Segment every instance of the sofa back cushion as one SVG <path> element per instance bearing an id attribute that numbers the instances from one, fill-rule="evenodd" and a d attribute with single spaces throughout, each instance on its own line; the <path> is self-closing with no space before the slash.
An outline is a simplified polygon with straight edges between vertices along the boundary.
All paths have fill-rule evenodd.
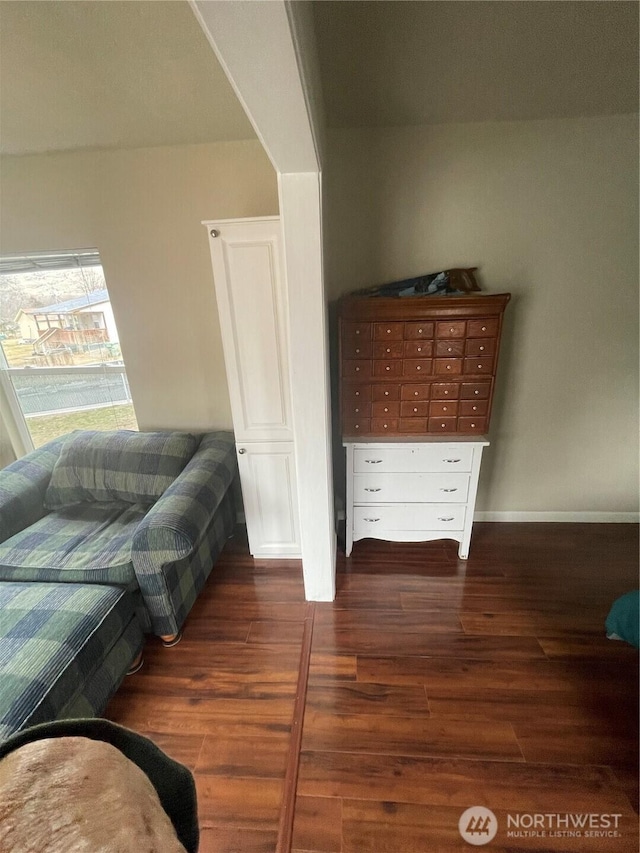
<path id="1" fill-rule="evenodd" d="M 54 510 L 80 503 L 98 501 L 121 501 L 150 504 L 156 501 L 180 473 L 197 449 L 199 439 L 191 434 L 179 432 L 156 432 L 144 433 L 123 430 L 110 432 L 80 431 L 72 432 L 63 445 L 45 494 L 44 504 L 47 509 Z"/>

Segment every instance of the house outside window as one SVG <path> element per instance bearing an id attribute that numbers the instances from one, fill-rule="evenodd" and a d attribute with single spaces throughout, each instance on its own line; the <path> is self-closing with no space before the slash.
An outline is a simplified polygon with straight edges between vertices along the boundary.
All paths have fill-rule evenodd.
<path id="1" fill-rule="evenodd" d="M 75 429 L 138 429 L 109 294 L 98 252 L 93 249 L 72 252 L 0 257 L 0 381 L 8 411 L 2 413 L 3 419 L 12 418 L 27 450 Z"/>

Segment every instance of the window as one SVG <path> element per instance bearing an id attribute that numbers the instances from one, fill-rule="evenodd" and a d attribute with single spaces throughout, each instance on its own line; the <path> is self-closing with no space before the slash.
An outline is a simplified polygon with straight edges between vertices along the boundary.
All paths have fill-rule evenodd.
<path id="1" fill-rule="evenodd" d="M 99 255 L 94 249 L 71 252 L 0 257 L 0 379 L 10 410 L 5 416 L 13 419 L 27 449 L 38 446 L 74 429 L 138 429 L 109 295 Z"/>

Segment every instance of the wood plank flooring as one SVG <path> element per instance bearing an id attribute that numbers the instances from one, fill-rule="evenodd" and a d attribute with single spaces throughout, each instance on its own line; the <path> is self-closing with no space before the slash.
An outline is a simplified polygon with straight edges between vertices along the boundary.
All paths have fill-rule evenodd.
<path id="1" fill-rule="evenodd" d="M 450 853 L 471 849 L 458 832 L 459 816 L 470 806 L 485 806 L 495 813 L 500 828 L 486 850 L 621 853 L 638 849 L 638 653 L 625 644 L 606 640 L 602 626 L 612 600 L 638 584 L 638 530 L 633 525 L 476 524 L 469 561 L 458 561 L 454 542 L 398 544 L 369 541 L 356 543 L 351 558 L 339 557 L 336 601 L 312 606 L 313 626 L 300 754 L 291 735 L 305 617 L 309 618 L 297 561 L 252 561 L 241 533 L 229 542 L 187 622 L 182 643 L 170 650 L 148 641 L 143 671 L 127 679 L 106 712 L 110 718 L 150 736 L 166 752 L 192 769 L 198 789 L 202 853 L 290 853 L 282 847 L 282 808 L 295 805 L 292 853 Z M 508 836 L 507 823 L 514 816 L 539 814 L 617 814 L 617 836 L 567 837 L 557 830 L 526 837 Z M 283 802 L 285 774 L 292 758 L 299 761 L 295 802 Z"/>

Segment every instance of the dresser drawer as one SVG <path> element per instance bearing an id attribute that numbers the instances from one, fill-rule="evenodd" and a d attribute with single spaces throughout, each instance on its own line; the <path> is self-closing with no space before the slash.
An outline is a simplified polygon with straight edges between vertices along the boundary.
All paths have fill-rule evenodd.
<path id="1" fill-rule="evenodd" d="M 490 394 L 491 384 L 490 382 L 483 382 L 471 383 L 463 382 L 461 385 L 461 391 L 460 395 L 463 400 L 468 399 L 488 399 Z"/>
<path id="2" fill-rule="evenodd" d="M 440 376 L 445 375 L 458 375 L 462 373 L 462 368 L 463 360 L 454 358 L 436 358 L 434 362 L 435 366 L 435 374 Z"/>
<path id="3" fill-rule="evenodd" d="M 497 336 L 499 320 L 495 318 L 488 318 L 490 319 L 468 320 L 467 336 L 477 338 Z"/>
<path id="4" fill-rule="evenodd" d="M 410 401 L 402 402 L 400 408 L 400 413 L 402 417 L 424 417 L 428 415 L 429 411 L 429 403 L 425 401 Z"/>
<path id="5" fill-rule="evenodd" d="M 354 506 L 354 534 L 359 537 L 370 535 L 379 536 L 385 531 L 419 530 L 460 531 L 464 526 L 466 510 L 465 505 L 448 504 L 417 504 L 405 503 L 403 504 L 367 506 Z"/>
<path id="6" fill-rule="evenodd" d="M 493 367 L 493 356 L 480 356 L 474 358 L 468 357 L 464 359 L 464 374 L 484 374 L 491 375 Z"/>
<path id="7" fill-rule="evenodd" d="M 403 341 L 389 341 L 387 342 L 374 342 L 373 347 L 373 354 L 376 359 L 382 359 L 401 358 L 403 355 Z"/>
<path id="8" fill-rule="evenodd" d="M 373 384 L 371 393 L 372 393 L 372 401 L 396 401 L 400 399 L 400 386 L 395 384 Z"/>
<path id="9" fill-rule="evenodd" d="M 433 341 L 427 340 L 429 341 L 404 341 L 404 351 L 403 353 L 405 358 L 411 358 L 424 359 L 433 355 Z"/>
<path id="10" fill-rule="evenodd" d="M 466 330 L 466 321 L 446 321 L 444 322 L 438 322 L 436 326 L 436 335 L 438 339 L 464 338 Z"/>
<path id="11" fill-rule="evenodd" d="M 420 435 L 425 434 L 427 430 L 427 417 L 401 417 L 399 423 L 399 433 L 405 434 Z"/>
<path id="12" fill-rule="evenodd" d="M 403 376 L 408 377 L 414 376 L 418 377 L 424 375 L 431 375 L 433 362 L 432 359 L 404 359 L 403 363 Z"/>
<path id="13" fill-rule="evenodd" d="M 445 358 L 460 357 L 464 356 L 464 341 L 460 340 L 439 340 L 436 344 L 436 356 Z"/>
<path id="14" fill-rule="evenodd" d="M 428 400 L 430 395 L 430 384 L 403 384 L 401 392 L 401 399 L 405 401 L 424 400 Z"/>
<path id="15" fill-rule="evenodd" d="M 354 473 L 376 472 L 409 473 L 431 472 L 435 473 L 452 472 L 471 472 L 473 448 L 461 443 L 447 443 L 398 447 L 382 447 L 378 446 L 366 447 L 354 446 Z"/>
<path id="16" fill-rule="evenodd" d="M 398 432 L 398 427 L 399 423 L 397 418 L 387 417 L 382 418 L 371 418 L 371 434 L 376 435 L 383 435 L 386 433 L 390 434 Z"/>
<path id="17" fill-rule="evenodd" d="M 404 324 L 404 336 L 405 340 L 420 340 L 434 337 L 434 329 L 435 327 L 433 322 L 408 322 Z"/>
<path id="18" fill-rule="evenodd" d="M 382 401 L 372 403 L 371 413 L 374 418 L 381 418 L 398 417 L 400 414 L 400 402 Z"/>
<path id="19" fill-rule="evenodd" d="M 344 404 L 361 401 L 371 401 L 371 387 L 369 384 L 349 383 L 344 383 L 342 399 Z"/>
<path id="20" fill-rule="evenodd" d="M 465 346 L 465 356 L 483 356 L 494 355 L 496 350 L 496 339 L 490 339 L 479 338 L 475 339 L 467 339 Z"/>
<path id="21" fill-rule="evenodd" d="M 375 378 L 390 377 L 398 377 L 402 375 L 403 363 L 402 359 L 387 359 L 383 360 L 374 360 L 373 365 L 373 374 Z"/>
<path id="22" fill-rule="evenodd" d="M 342 363 L 342 376 L 346 379 L 360 379 L 364 380 L 372 378 L 372 362 L 368 360 L 348 359 L 344 359 Z"/>
<path id="23" fill-rule="evenodd" d="M 458 401 L 448 401 L 431 401 L 429 408 L 429 414 L 433 417 L 450 417 L 458 415 Z"/>
<path id="24" fill-rule="evenodd" d="M 370 419 L 366 418 L 349 418 L 345 417 L 343 422 L 345 434 L 354 436 L 362 434 L 368 435 L 370 432 Z"/>
<path id="25" fill-rule="evenodd" d="M 378 323 L 373 323 L 373 338 L 377 341 L 384 341 L 403 340 L 403 331 L 404 323 L 398 322 Z"/>
<path id="26" fill-rule="evenodd" d="M 440 432 L 445 433 L 449 433 L 456 432 L 457 425 L 457 421 L 456 417 L 450 416 L 444 416 L 440 417 L 429 417 L 428 422 L 429 433 L 436 433 Z"/>
<path id="27" fill-rule="evenodd" d="M 431 399 L 439 400 L 458 399 L 460 392 L 460 385 L 453 383 L 433 383 L 431 387 Z"/>
<path id="28" fill-rule="evenodd" d="M 343 408 L 342 413 L 344 419 L 356 420 L 360 418 L 367 418 L 371 416 L 372 404 L 368 401 L 358 401 L 354 402 L 350 401 L 343 401 Z"/>
<path id="29" fill-rule="evenodd" d="M 343 343 L 342 352 L 343 359 L 368 359 L 372 357 L 373 347 L 371 341 L 358 341 L 356 342 L 351 342 Z"/>
<path id="30" fill-rule="evenodd" d="M 459 433 L 470 434 L 483 434 L 486 430 L 486 417 L 460 417 L 458 420 L 458 426 L 457 428 Z"/>
<path id="31" fill-rule="evenodd" d="M 466 473 L 452 473 L 430 474 L 422 473 L 406 474 L 369 472 L 371 473 L 353 475 L 354 504 L 383 503 L 424 503 L 429 502 L 440 503 L 450 502 L 464 503 L 467 499 L 470 475 Z"/>
<path id="32" fill-rule="evenodd" d="M 488 406 L 488 400 L 478 400 L 480 399 L 474 401 L 470 400 L 461 401 L 459 414 L 463 416 L 479 417 L 487 414 Z"/>

